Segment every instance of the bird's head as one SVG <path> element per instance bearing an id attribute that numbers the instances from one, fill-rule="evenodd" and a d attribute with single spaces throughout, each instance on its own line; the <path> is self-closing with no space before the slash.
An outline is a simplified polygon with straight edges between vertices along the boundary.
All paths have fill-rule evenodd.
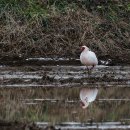
<path id="1" fill-rule="evenodd" d="M 81 46 L 80 50 L 82 51 L 86 50 L 84 51 L 88 51 L 90 49 L 86 46 Z"/>
<path id="2" fill-rule="evenodd" d="M 89 102 L 84 101 L 80 101 L 81 107 L 84 109 L 88 107 L 89 103 Z"/>

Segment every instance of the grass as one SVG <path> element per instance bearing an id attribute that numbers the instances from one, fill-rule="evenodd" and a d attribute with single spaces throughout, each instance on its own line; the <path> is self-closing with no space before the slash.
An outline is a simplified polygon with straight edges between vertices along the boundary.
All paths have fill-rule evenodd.
<path id="1" fill-rule="evenodd" d="M 89 1 L 80 1 L 76 0 L 72 1 L 64 0 L 56 0 L 58 1 L 50 0 L 45 1 L 29 0 L 23 0 L 25 1 L 17 0 L 1 0 L 0 3 L 0 53 L 0 57 L 3 58 L 6 56 L 11 57 L 20 57 L 24 58 L 31 57 L 41 57 L 39 56 L 47 57 L 54 56 L 63 57 L 79 57 L 77 50 L 81 44 L 85 44 L 97 53 L 98 57 L 102 57 L 106 56 L 115 60 L 129 62 L 130 48 L 129 40 L 130 30 L 130 21 L 129 17 L 130 9 L 130 3 L 121 1 L 117 2 L 107 0 L 103 2 Z"/>

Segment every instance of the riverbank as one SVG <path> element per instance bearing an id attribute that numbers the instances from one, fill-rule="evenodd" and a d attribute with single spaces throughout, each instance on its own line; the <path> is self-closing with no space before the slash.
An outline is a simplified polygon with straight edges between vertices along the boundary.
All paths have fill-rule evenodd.
<path id="1" fill-rule="evenodd" d="M 1 14 L 0 19 L 0 61 L 5 61 L 7 57 L 7 59 L 26 59 L 30 57 L 61 57 L 70 58 L 70 56 L 75 59 L 79 58 L 79 47 L 82 45 L 86 45 L 92 50 L 96 53 L 99 58 L 104 60 L 111 59 L 117 63 L 123 63 L 130 64 L 130 30 L 129 26 L 130 20 L 129 21 L 130 7 L 130 3 L 126 1 L 100 1 L 93 0 L 88 2 L 84 1 L 66 1 L 62 0 L 54 1 L 37 1 L 33 0 L 30 2 L 26 0 L 22 2 L 14 0 L 10 1 L 10 3 L 6 0 L 0 0 L 0 10 Z"/>

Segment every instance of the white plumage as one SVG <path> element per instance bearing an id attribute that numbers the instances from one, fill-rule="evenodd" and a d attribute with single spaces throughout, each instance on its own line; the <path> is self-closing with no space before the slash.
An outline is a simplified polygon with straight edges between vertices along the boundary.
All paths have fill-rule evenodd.
<path id="1" fill-rule="evenodd" d="M 83 47 L 82 45 L 81 50 L 82 51 L 80 55 L 80 60 L 82 64 L 86 66 L 88 71 L 88 76 L 91 72 L 91 71 L 94 67 L 95 66 L 98 64 L 98 60 L 95 53 L 92 51 L 90 51 L 88 47 L 84 46 Z M 90 69 L 89 66 L 92 66 Z"/>
<path id="2" fill-rule="evenodd" d="M 88 107 L 89 104 L 95 100 L 98 92 L 98 89 L 96 88 L 92 89 L 88 88 L 84 88 L 80 90 L 80 98 L 82 105 L 83 110 L 84 109 Z"/>
<path id="3" fill-rule="evenodd" d="M 92 51 L 90 51 L 88 47 L 84 46 L 81 47 L 81 51 L 82 51 L 80 56 L 80 60 L 83 65 L 87 66 L 88 69 L 88 66 L 92 66 L 91 70 L 92 68 L 93 70 L 94 66 L 96 66 L 98 64 L 98 60 L 95 53 Z"/>

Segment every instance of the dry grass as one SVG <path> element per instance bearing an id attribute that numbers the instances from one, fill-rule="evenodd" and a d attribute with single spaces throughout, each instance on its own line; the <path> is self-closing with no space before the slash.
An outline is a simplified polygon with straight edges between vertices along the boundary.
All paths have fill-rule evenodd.
<path id="1" fill-rule="evenodd" d="M 8 56 L 11 57 L 24 57 L 22 58 L 31 57 L 37 57 L 41 56 L 46 57 L 52 56 L 52 57 L 56 56 L 63 57 L 78 57 L 80 53 L 77 53 L 77 50 L 82 43 L 86 45 L 96 52 L 99 57 L 106 56 L 110 58 L 121 60 L 126 61 L 124 62 L 129 62 L 130 50 L 130 41 L 129 18 L 127 17 L 129 13 L 129 3 L 118 3 L 114 4 L 108 3 L 106 7 L 101 3 L 93 5 L 92 3 L 87 3 L 76 1 L 69 4 L 62 0 L 60 4 L 56 3 L 50 3 L 43 1 L 39 1 L 39 3 L 34 3 L 37 1 L 33 0 L 32 4 L 25 0 L 23 3 L 28 5 L 28 10 L 25 10 L 24 7 L 14 6 L 15 4 L 19 6 L 19 3 L 12 3 L 12 6 L 9 5 L 10 11 L 5 7 L 1 7 L 1 11 L 0 18 L 1 19 L 0 24 L 0 57 Z M 89 4 L 95 8 L 91 11 L 89 11 Z M 123 6 L 120 8 L 117 6 L 121 4 Z"/>

